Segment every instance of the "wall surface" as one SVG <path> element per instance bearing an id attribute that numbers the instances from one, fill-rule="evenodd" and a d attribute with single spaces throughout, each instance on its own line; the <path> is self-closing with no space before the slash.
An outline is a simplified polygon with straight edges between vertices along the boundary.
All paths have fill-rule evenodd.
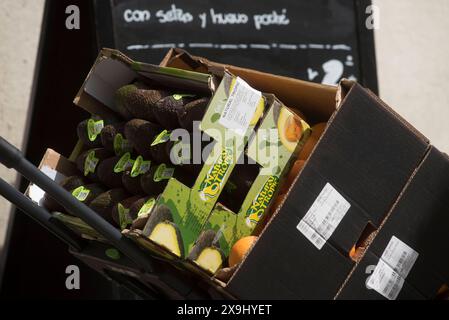
<path id="1" fill-rule="evenodd" d="M 5 138 L 19 148 L 21 148 L 24 136 L 25 125 L 27 116 L 36 56 L 37 52 L 45 0 L 2 0 L 0 3 L 0 136 Z M 0 197 L 0 249 L 2 246 L 11 206 L 5 199 Z M 13 184 L 16 182 L 16 173 L 0 165 L 0 177 Z"/>
<path id="2" fill-rule="evenodd" d="M 376 49 L 378 68 L 379 89 L 381 98 L 431 140 L 433 144 L 442 150 L 449 153 L 449 127 L 447 123 L 449 112 L 449 42 L 446 34 L 449 29 L 449 0 L 375 0 L 372 2 L 380 8 L 380 28 L 375 33 Z"/>
<path id="3" fill-rule="evenodd" d="M 449 152 L 449 127 L 446 122 L 449 117 L 449 42 L 446 35 L 449 28 L 449 0 L 373 0 L 380 10 L 380 28 L 375 32 L 376 48 L 380 94 L 383 99 L 415 126 L 443 151 Z M 0 134 L 17 146 L 21 148 L 27 113 L 44 4 L 44 0 L 1 0 L 0 5 Z M 0 248 L 11 206 L 0 197 Z M 13 184 L 15 180 L 15 174 L 0 165 L 0 176 Z"/>

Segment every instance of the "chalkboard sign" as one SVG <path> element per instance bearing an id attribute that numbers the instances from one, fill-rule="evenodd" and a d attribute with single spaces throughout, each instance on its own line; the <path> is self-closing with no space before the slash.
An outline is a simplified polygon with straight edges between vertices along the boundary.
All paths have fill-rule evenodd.
<path id="1" fill-rule="evenodd" d="M 96 11 L 99 46 L 108 46 L 117 48 L 134 59 L 157 64 L 171 47 L 180 47 L 195 55 L 205 56 L 212 60 L 327 84 L 335 84 L 343 77 L 357 80 L 377 92 L 377 83 L 372 32 L 365 27 L 366 14 L 365 10 L 371 1 L 349 0 L 263 0 L 172 0 L 96 0 Z"/>

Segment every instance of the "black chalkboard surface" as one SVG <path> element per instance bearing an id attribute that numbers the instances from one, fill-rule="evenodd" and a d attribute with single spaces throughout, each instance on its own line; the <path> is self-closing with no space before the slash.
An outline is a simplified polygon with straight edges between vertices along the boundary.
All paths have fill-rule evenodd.
<path id="1" fill-rule="evenodd" d="M 180 47 L 195 55 L 205 56 L 214 61 L 242 66 L 321 83 L 335 84 L 343 77 L 357 80 L 377 93 L 377 82 L 372 31 L 365 27 L 366 14 L 365 10 L 371 0 L 244 0 L 97 0 L 95 4 L 96 12 L 98 45 L 117 48 L 134 59 L 157 64 L 171 47 Z"/>

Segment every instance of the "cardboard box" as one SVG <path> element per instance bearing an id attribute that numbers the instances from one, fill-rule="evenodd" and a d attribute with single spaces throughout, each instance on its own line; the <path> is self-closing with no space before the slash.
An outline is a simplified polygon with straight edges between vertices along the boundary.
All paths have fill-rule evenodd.
<path id="1" fill-rule="evenodd" d="M 377 229 L 400 194 L 405 185 L 427 151 L 428 142 L 413 131 L 393 113 L 358 85 L 353 84 L 329 123 L 328 127 L 287 196 L 281 208 L 272 219 L 244 263 L 228 284 L 229 290 L 239 296 L 261 298 L 332 299 L 354 266 L 349 253 L 369 223 Z M 256 272 L 249 271 L 261 265 L 265 260 L 265 267 Z M 272 274 L 278 275 L 275 279 Z"/>
<path id="2" fill-rule="evenodd" d="M 355 269 L 352 275 L 342 288 L 337 299 L 434 299 L 441 287 L 449 282 L 449 236 L 447 231 L 449 224 L 449 217 L 447 213 L 449 208 L 449 163 L 447 155 L 441 153 L 436 148 L 432 147 L 407 184 L 401 196 L 395 204 L 373 242 L 369 246 L 368 251 Z"/>
<path id="3" fill-rule="evenodd" d="M 186 91 L 205 95 L 209 95 L 214 91 L 217 86 L 217 79 L 207 74 L 190 71 L 185 71 L 168 67 L 160 67 L 153 65 L 136 62 L 130 59 L 118 51 L 110 49 L 102 49 L 99 54 L 84 82 L 77 94 L 74 100 L 74 104 L 84 109 L 90 113 L 105 118 L 117 118 L 117 114 L 114 99 L 114 94 L 119 88 L 132 82 L 140 77 L 143 77 L 151 81 L 164 83 L 165 86 L 177 89 L 181 88 Z"/>
<path id="4" fill-rule="evenodd" d="M 199 174 L 193 186 L 188 186 L 174 178 L 170 179 L 167 186 L 157 202 L 143 231 L 135 230 L 124 232 L 151 251 L 156 243 L 170 250 L 173 256 L 164 253 L 163 257 L 173 260 L 177 257 L 188 258 L 196 262 L 198 257 L 189 254 L 202 242 L 197 240 L 201 234 L 213 232 L 217 234 L 216 247 L 219 243 L 223 262 L 227 257 L 231 247 L 239 238 L 250 234 L 272 202 L 283 174 L 289 169 L 290 161 L 299 150 L 308 136 L 310 129 L 306 122 L 286 107 L 273 95 L 265 94 L 248 86 L 243 80 L 228 73 L 209 75 L 190 70 L 186 71 L 169 67 L 149 65 L 132 61 L 118 52 L 106 49 L 101 52 L 74 101 L 79 106 L 102 117 L 115 116 L 114 94 L 118 88 L 131 82 L 138 77 L 144 77 L 158 83 L 187 92 L 214 93 L 200 126 L 202 131 L 214 140 L 213 150 Z M 221 192 L 227 185 L 227 181 L 235 166 L 243 154 L 262 168 L 237 213 L 217 201 Z M 213 195 L 209 192 L 216 184 L 210 182 L 220 165 L 228 161 L 223 175 L 219 177 L 220 187 L 214 190 Z M 298 141 L 290 142 L 285 131 L 289 120 L 300 132 Z M 248 98 L 247 105 L 254 103 L 254 110 L 252 105 L 247 108 L 248 114 L 239 114 L 238 122 L 233 114 L 245 110 L 239 103 Z M 268 130 L 276 130 L 275 141 L 267 141 Z M 204 268 L 213 274 L 218 266 Z M 234 125 L 242 126 L 242 121 L 246 122 L 242 128 L 229 128 Z M 233 149 L 231 154 L 224 154 L 223 150 Z M 239 139 L 241 135 L 247 137 L 249 142 Z M 271 145 L 266 148 L 259 148 L 262 143 Z M 256 202 L 262 205 L 258 209 L 252 205 Z M 172 223 L 161 223 L 160 218 L 164 221 L 168 219 Z M 172 237 L 164 237 L 168 233 L 173 233 Z M 226 227 L 221 223 L 227 218 Z M 252 132 L 260 121 L 257 131 Z M 157 232 L 164 227 L 162 234 Z M 233 144 L 240 144 L 235 149 Z M 283 127 L 278 128 L 280 122 Z"/>
<path id="5" fill-rule="evenodd" d="M 262 217 L 266 213 L 276 194 L 281 179 L 289 167 L 290 161 L 299 150 L 309 135 L 310 129 L 306 123 L 272 96 L 266 96 L 250 87 L 239 78 L 225 72 L 222 82 L 215 92 L 200 124 L 201 131 L 213 139 L 213 148 L 192 187 L 186 185 L 172 177 L 156 205 L 143 232 L 144 236 L 172 251 L 176 256 L 189 259 L 213 274 L 220 267 L 227 257 L 233 244 L 242 237 L 250 235 Z M 237 163 L 244 153 L 255 164 L 261 167 L 238 212 L 233 212 L 217 201 Z M 286 132 L 291 125 L 299 130 L 299 136 L 293 141 L 288 140 Z M 166 223 L 167 216 L 172 223 Z M 246 146 L 245 137 L 249 141 Z M 260 123 L 255 132 L 256 125 Z"/>
<path id="6" fill-rule="evenodd" d="M 448 282 L 448 258 L 440 253 L 447 252 L 449 240 L 445 231 L 449 225 L 444 213 L 448 185 L 445 173 L 449 164 L 448 158 L 429 145 L 429 141 L 369 91 L 352 82 L 344 81 L 337 87 L 325 86 L 233 66 L 224 66 L 199 57 L 194 57 L 181 50 L 171 50 L 161 64 L 165 67 L 207 72 L 220 77 L 228 71 L 244 80 L 257 90 L 273 93 L 277 98 L 291 108 L 301 110 L 310 124 L 327 121 L 327 128 L 294 183 L 289 189 L 286 198 L 262 230 L 259 238 L 243 262 L 228 280 L 211 277 L 190 263 L 181 264 L 176 256 L 163 250 L 137 232 L 128 234 L 155 255 L 160 249 L 160 255 L 172 263 L 199 273 L 211 285 L 242 299 L 311 299 L 384 298 L 378 291 L 366 289 L 367 268 L 375 270 L 381 259 L 388 268 L 389 258 L 381 258 L 386 248 L 396 256 L 396 248 L 405 248 L 411 266 L 405 280 L 397 282 L 403 285 L 396 298 L 431 298 L 442 284 Z M 101 76 L 95 71 L 91 78 L 93 82 L 86 81 L 75 102 L 87 110 L 100 115 L 111 113 L 110 91 L 121 84 L 108 82 L 132 76 L 115 65 L 113 74 L 120 72 L 121 76 L 111 77 L 111 66 L 108 62 L 101 67 Z M 355 261 L 349 257 L 352 247 L 366 239 L 366 234 L 370 235 L 366 244 L 369 248 Z M 127 69 L 134 63 L 116 51 L 106 50 L 100 60 L 118 56 Z M 203 81 L 191 80 L 192 87 L 204 90 L 217 82 L 211 77 L 206 88 Z M 156 77 L 165 77 L 156 71 Z M 390 278 L 397 279 L 392 272 Z"/>
<path id="7" fill-rule="evenodd" d="M 39 164 L 38 168 L 50 178 L 58 183 L 67 177 L 79 174 L 77 169 L 73 162 L 51 149 L 47 149 L 40 164 Z M 63 212 L 53 212 L 53 216 L 64 223 L 77 234 L 81 237 L 89 240 L 93 240 L 103 242 L 108 242 L 105 238 L 83 221 L 76 217 Z M 36 185 L 30 184 L 25 193 L 30 199 L 42 207 L 45 197 L 45 192 Z"/>
<path id="8" fill-rule="evenodd" d="M 342 81 L 335 97 L 336 103 L 320 100 L 319 90 L 326 92 L 325 88 L 308 91 L 318 99 L 302 97 L 300 106 L 307 118 L 324 120 L 325 110 L 335 110 L 329 120 L 327 129 L 288 194 L 281 208 L 277 211 L 263 231 L 258 241 L 226 285 L 227 290 L 237 297 L 245 299 L 281 299 L 384 298 L 380 293 L 366 289 L 366 267 L 377 264 L 393 235 L 418 249 L 419 257 L 403 285 L 398 298 L 433 298 L 443 283 L 447 283 L 447 257 L 440 256 L 449 242 L 449 237 L 445 231 L 449 225 L 447 218 L 435 209 L 441 207 L 442 199 L 448 194 L 446 178 L 440 177 L 441 168 L 449 165 L 449 160 L 429 144 L 428 140 L 369 91 L 352 82 Z M 230 69 L 253 85 L 263 83 L 272 76 L 229 66 L 224 66 L 199 57 L 191 56 L 181 50 L 172 50 L 163 61 L 163 65 L 199 69 L 214 70 L 218 74 L 222 68 Z M 358 263 L 349 258 L 350 249 L 364 238 L 368 230 L 373 230 L 369 239 L 374 241 Z M 292 101 L 292 92 L 300 97 L 301 91 L 286 92 L 274 83 L 272 90 L 281 101 Z M 425 189 L 430 176 L 434 179 L 432 192 L 422 190 L 406 197 L 412 185 Z M 415 221 L 405 217 L 405 212 L 410 215 L 422 206 L 420 214 L 415 216 Z M 424 244 L 417 244 L 425 233 L 429 238 Z M 437 243 L 431 242 L 430 235 L 437 232 Z M 374 252 L 374 245 L 384 239 L 378 250 Z M 410 233 L 409 237 L 401 235 L 406 229 Z M 325 208 L 326 201 L 330 203 L 331 210 Z M 320 218 L 323 223 L 314 225 Z M 403 205 L 404 214 L 399 211 Z M 419 268 L 420 262 L 426 266 Z"/>

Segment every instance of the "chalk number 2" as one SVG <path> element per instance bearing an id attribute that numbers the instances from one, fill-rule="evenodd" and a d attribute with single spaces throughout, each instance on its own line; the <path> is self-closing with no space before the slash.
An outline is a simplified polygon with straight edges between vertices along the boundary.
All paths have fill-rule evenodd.
<path id="1" fill-rule="evenodd" d="M 340 61 L 336 59 L 331 59 L 322 64 L 322 71 L 325 73 L 321 81 L 322 84 L 336 85 L 343 75 L 344 68 L 344 64 Z M 313 81 L 319 74 L 319 72 L 312 69 L 313 68 L 308 68 L 308 80 Z"/>

